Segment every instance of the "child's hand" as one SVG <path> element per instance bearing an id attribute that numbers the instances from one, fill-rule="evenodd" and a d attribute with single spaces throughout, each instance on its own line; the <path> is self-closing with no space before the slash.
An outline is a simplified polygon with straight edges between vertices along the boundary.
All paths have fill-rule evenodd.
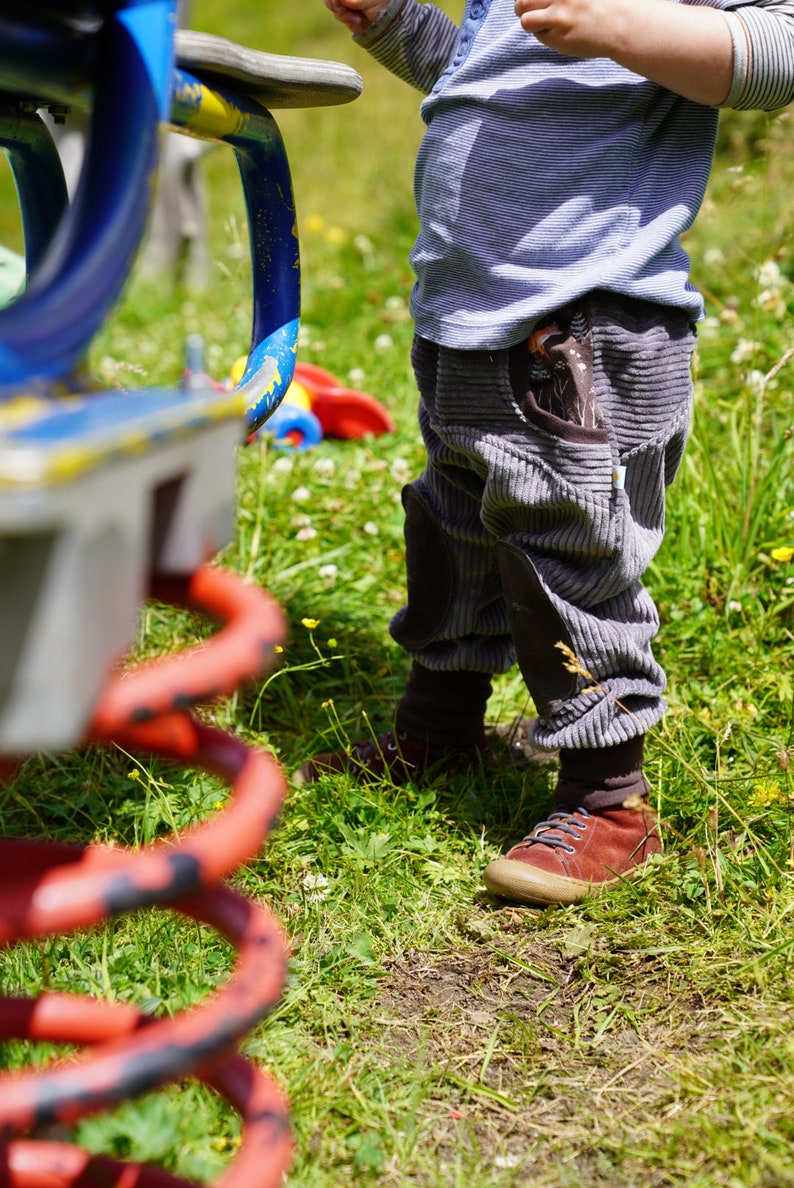
<path id="1" fill-rule="evenodd" d="M 325 0 L 325 5 L 337 19 L 355 34 L 361 33 L 372 24 L 387 6 L 390 0 Z"/>
<path id="2" fill-rule="evenodd" d="M 641 15 L 636 4 L 632 6 L 623 0 L 515 0 L 515 11 L 523 28 L 549 47 L 567 55 L 579 57 L 613 56 L 631 37 L 632 20 L 636 22 Z"/>

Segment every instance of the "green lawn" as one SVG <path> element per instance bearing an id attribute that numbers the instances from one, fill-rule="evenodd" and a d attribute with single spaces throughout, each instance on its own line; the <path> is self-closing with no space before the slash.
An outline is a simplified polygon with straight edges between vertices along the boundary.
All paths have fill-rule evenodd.
<path id="1" fill-rule="evenodd" d="M 669 714 L 648 742 L 648 775 L 664 827 L 666 856 L 639 880 L 580 907 L 542 910 L 504 906 L 484 893 L 479 872 L 546 807 L 554 769 L 504 767 L 418 786 L 356 788 L 346 777 L 290 790 L 277 832 L 236 882 L 271 906 L 291 936 L 291 975 L 280 1005 L 245 1046 L 272 1071 L 291 1098 L 297 1149 L 291 1182 L 304 1188 L 345 1184 L 463 1186 L 770 1186 L 794 1184 L 794 993 L 793 670 L 794 547 L 792 194 L 794 154 L 790 115 L 775 116 L 727 115 L 707 202 L 687 245 L 709 309 L 698 340 L 696 421 L 684 466 L 670 493 L 666 541 L 647 578 L 663 619 L 657 652 L 670 677 Z M 385 630 L 403 597 L 401 485 L 423 464 L 408 356 L 413 154 L 421 132 L 417 96 L 370 65 L 323 7 L 196 1 L 193 24 L 270 51 L 343 59 L 362 70 L 365 94 L 349 107 L 279 115 L 293 171 L 303 263 L 302 356 L 378 397 L 396 419 L 396 433 L 370 441 L 325 440 L 310 454 L 285 454 L 262 442 L 240 452 L 237 531 L 221 561 L 269 590 L 286 610 L 291 630 L 279 672 L 212 711 L 224 726 L 273 750 L 289 775 L 311 752 L 386 726 L 407 665 Z M 143 383 L 178 380 L 186 334 L 201 330 L 211 373 L 222 379 L 248 345 L 250 305 L 242 203 L 232 161 L 218 148 L 207 159 L 214 271 L 209 293 L 184 293 L 133 278 L 124 301 L 94 346 L 93 367 L 104 378 L 138 373 Z M 213 782 L 133 763 L 126 755 L 83 753 L 32 758 L 0 800 L 2 832 L 138 843 L 212 812 Z M 3 957 L 4 986 L 77 989 L 171 1011 L 203 999 L 228 970 L 229 954 L 215 938 L 158 912 L 119 920 L 91 935 L 14 950 Z M 161 1093 L 79 1126 L 79 1140 L 93 1149 L 159 1162 L 197 1180 L 218 1175 L 237 1145 L 237 1122 L 203 1089 L 190 1086 Z M 185 616 L 154 605 L 143 617 L 134 655 L 171 651 L 205 630 Z M 517 674 L 498 679 L 488 716 L 495 726 L 531 710 Z M 12 1044 L 4 1057 L 14 1067 L 27 1053 Z M 5 202 L 0 226 L 13 227 L 13 209 Z"/>

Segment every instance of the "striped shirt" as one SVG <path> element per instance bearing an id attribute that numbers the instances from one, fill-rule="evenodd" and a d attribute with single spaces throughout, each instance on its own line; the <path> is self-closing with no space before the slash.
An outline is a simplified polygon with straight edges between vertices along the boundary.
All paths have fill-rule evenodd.
<path id="1" fill-rule="evenodd" d="M 694 322 L 703 316 L 703 299 L 689 279 L 689 261 L 679 237 L 692 224 L 703 199 L 714 151 L 718 111 L 676 95 L 605 58 L 587 59 L 563 56 L 523 31 L 514 13 L 514 0 L 467 0 L 460 26 L 431 4 L 410 0 L 393 0 L 375 23 L 355 39 L 385 66 L 426 95 L 420 110 L 427 127 L 416 162 L 415 190 L 420 230 L 410 258 L 417 278 L 411 299 L 417 333 L 443 346 L 460 349 L 497 349 L 525 339 L 539 319 L 589 291 L 607 290 L 684 309 Z M 683 0 L 722 9 L 734 43 L 733 83 L 725 107 L 777 109 L 794 99 L 794 0 Z"/>

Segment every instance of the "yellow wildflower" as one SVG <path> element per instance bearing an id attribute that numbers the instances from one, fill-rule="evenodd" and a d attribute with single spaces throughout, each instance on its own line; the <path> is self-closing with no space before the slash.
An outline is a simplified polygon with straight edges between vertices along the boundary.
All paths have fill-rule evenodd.
<path id="1" fill-rule="evenodd" d="M 762 780 L 749 796 L 748 801 L 749 805 L 754 808 L 765 808 L 782 799 L 782 794 L 779 786 L 772 781 L 766 780 Z"/>
<path id="2" fill-rule="evenodd" d="M 794 556 L 794 547 L 788 546 L 780 546 L 771 550 L 771 557 L 776 561 L 785 563 L 791 561 Z"/>
<path id="3" fill-rule="evenodd" d="M 302 626 L 303 626 L 309 630 L 314 630 L 320 625 L 320 621 L 315 619 L 311 618 L 304 617 L 301 621 Z"/>

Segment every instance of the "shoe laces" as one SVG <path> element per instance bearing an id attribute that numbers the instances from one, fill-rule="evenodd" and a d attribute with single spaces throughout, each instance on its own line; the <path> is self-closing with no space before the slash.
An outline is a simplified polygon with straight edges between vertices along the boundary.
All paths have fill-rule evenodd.
<path id="1" fill-rule="evenodd" d="M 537 824 L 527 836 L 523 838 L 523 843 L 546 845 L 554 849 L 562 849 L 571 854 L 575 853 L 575 848 L 565 839 L 569 837 L 577 841 L 581 840 L 591 816 L 584 808 L 578 807 L 574 809 L 562 809 L 552 812 L 549 818 Z"/>
<path id="2" fill-rule="evenodd" d="M 371 771 L 384 764 L 388 767 L 390 760 L 400 754 L 397 741 L 392 731 L 386 731 L 373 739 L 369 739 L 352 747 L 349 762 L 352 771 L 364 769 Z"/>

